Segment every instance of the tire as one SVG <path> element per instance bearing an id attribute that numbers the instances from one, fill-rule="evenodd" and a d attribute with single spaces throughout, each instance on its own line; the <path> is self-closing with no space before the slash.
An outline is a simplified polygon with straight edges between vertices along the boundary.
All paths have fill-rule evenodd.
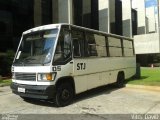
<path id="1" fill-rule="evenodd" d="M 55 96 L 55 100 L 54 100 L 57 107 L 63 107 L 68 105 L 72 102 L 74 94 L 72 85 L 68 83 L 62 83 L 64 84 L 60 84 L 57 88 L 56 95 Z"/>
<path id="2" fill-rule="evenodd" d="M 120 88 L 124 87 L 124 81 L 125 79 L 124 74 L 125 73 L 122 72 L 118 73 L 116 84 L 116 87 Z"/>

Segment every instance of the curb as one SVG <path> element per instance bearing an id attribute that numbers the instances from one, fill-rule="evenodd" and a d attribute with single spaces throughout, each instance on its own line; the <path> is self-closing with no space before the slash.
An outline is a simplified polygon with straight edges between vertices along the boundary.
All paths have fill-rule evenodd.
<path id="1" fill-rule="evenodd" d="M 160 93 L 160 87 L 158 86 L 152 86 L 138 85 L 126 84 L 125 86 L 128 88 L 134 88 L 148 90 L 155 91 L 159 91 Z"/>

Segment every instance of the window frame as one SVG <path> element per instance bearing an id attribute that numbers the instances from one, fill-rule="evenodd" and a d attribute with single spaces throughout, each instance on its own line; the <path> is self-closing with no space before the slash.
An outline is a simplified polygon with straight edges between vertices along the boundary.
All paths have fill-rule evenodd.
<path id="1" fill-rule="evenodd" d="M 53 58 L 52 65 L 62 65 L 66 64 L 70 61 L 72 60 L 72 41 L 71 36 L 70 27 L 66 25 L 62 25 L 64 26 L 61 26 L 59 34 L 56 45 L 54 54 Z M 64 31 L 67 31 L 69 34 L 71 40 L 70 41 L 70 55 L 67 59 L 59 61 L 55 61 L 55 59 L 54 61 L 56 52 L 60 39 L 61 36 L 60 36 L 62 33 L 61 33 L 63 30 L 63 36 L 64 38 Z M 64 41 L 64 40 L 63 39 L 63 41 Z M 64 48 L 63 47 L 63 49 L 64 49 Z"/>
<path id="2" fill-rule="evenodd" d="M 71 27 L 71 33 L 72 47 L 72 57 L 75 58 L 84 58 L 85 56 L 85 30 L 79 28 L 73 27 Z M 73 34 L 74 31 L 79 33 L 82 34 L 81 39 L 80 41 L 79 39 L 77 40 L 82 42 L 81 43 L 80 50 L 81 48 L 80 52 L 80 56 L 74 56 L 74 47 Z"/>

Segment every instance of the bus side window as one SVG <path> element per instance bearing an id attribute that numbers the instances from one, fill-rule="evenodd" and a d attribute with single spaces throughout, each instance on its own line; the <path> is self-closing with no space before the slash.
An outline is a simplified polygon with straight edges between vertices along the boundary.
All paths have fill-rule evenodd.
<path id="1" fill-rule="evenodd" d="M 72 33 L 73 47 L 73 56 L 76 57 L 83 57 L 84 51 L 84 36 L 83 32 L 77 29 L 73 30 L 72 29 Z"/>
<path id="2" fill-rule="evenodd" d="M 80 49 L 81 46 L 80 41 L 78 39 L 74 38 L 73 39 L 73 45 L 74 53 L 74 57 L 81 57 L 81 47 Z"/>
<path id="3" fill-rule="evenodd" d="M 62 29 L 60 33 L 60 36 L 59 36 L 57 45 L 54 58 L 54 62 L 62 62 L 66 61 L 71 58 L 71 42 L 70 33 L 66 30 L 68 29 Z"/>
<path id="4" fill-rule="evenodd" d="M 86 35 L 87 42 L 88 56 L 97 56 L 96 42 L 95 41 L 94 34 L 88 33 Z"/>

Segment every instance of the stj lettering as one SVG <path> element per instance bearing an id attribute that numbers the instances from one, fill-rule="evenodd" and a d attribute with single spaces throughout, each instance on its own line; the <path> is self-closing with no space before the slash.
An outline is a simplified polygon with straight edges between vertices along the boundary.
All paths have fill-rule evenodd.
<path id="1" fill-rule="evenodd" d="M 86 63 L 77 63 L 77 70 L 85 70 L 86 68 Z"/>

